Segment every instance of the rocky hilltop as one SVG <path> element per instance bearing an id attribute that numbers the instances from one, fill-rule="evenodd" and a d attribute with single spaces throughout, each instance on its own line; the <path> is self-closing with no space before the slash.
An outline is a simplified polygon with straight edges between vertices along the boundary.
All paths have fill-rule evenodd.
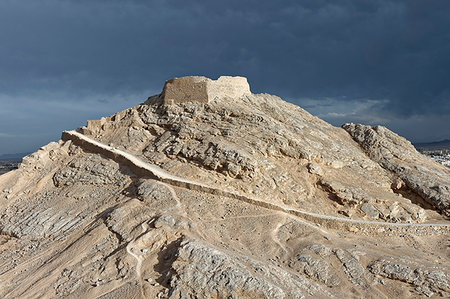
<path id="1" fill-rule="evenodd" d="M 75 131 L 65 131 L 61 139 L 24 158 L 19 168 L 0 177 L 0 298 L 7 298 L 293 298 L 410 298 L 450 296 L 449 263 L 446 240 L 449 232 L 450 170 L 418 153 L 408 141 L 385 128 L 351 124 L 335 127 L 272 95 L 251 93 L 246 79 L 242 77 L 221 77 L 217 80 L 200 77 L 183 77 L 167 81 L 162 93 L 151 97 L 144 103 L 99 120 L 88 121 L 87 125 Z"/>

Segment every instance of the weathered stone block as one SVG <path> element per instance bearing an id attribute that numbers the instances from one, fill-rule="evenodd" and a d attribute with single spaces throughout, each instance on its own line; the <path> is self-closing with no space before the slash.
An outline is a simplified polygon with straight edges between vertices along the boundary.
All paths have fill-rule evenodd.
<path id="1" fill-rule="evenodd" d="M 221 98 L 225 97 L 238 98 L 246 94 L 251 94 L 249 85 L 245 77 L 220 76 L 218 80 L 214 80 L 201 76 L 186 76 L 188 77 L 175 78 L 171 79 L 166 82 L 161 95 L 165 104 L 172 104 L 188 102 L 197 102 L 206 103 L 217 97 Z"/>

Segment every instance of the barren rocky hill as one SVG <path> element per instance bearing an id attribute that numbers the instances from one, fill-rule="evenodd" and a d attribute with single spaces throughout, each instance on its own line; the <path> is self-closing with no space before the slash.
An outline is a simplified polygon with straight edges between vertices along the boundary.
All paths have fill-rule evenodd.
<path id="1" fill-rule="evenodd" d="M 385 128 L 351 124 L 337 128 L 272 95 L 251 93 L 246 79 L 241 77 L 220 77 L 217 81 L 201 77 L 184 77 L 167 81 L 162 93 L 151 97 L 144 103 L 99 120 L 89 121 L 86 127 L 64 132 L 60 141 L 49 144 L 23 159 L 19 169 L 0 176 L 0 298 L 7 298 L 297 298 L 413 298 L 450 296 L 450 277 L 448 251 L 450 184 L 450 169 L 419 154 L 408 141 Z"/>

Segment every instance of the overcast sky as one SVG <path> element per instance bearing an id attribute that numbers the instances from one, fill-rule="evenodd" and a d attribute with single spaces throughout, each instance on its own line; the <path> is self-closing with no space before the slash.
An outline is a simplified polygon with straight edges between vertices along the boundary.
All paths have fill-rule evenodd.
<path id="1" fill-rule="evenodd" d="M 149 96 L 160 92 L 166 79 L 188 75 L 204 75 L 213 79 L 223 74 L 247 76 L 253 93 L 264 92 L 277 95 L 336 125 L 348 122 L 384 125 L 414 142 L 441 140 L 450 137 L 450 1 L 417 0 L 393 1 L 361 0 L 350 1 L 252 0 L 207 1 L 163 0 L 156 1 L 94 0 L 0 0 L 0 154 L 34 151 L 50 141 L 59 139 L 61 131 L 82 126 L 87 119 L 97 119 L 143 102 Z"/>

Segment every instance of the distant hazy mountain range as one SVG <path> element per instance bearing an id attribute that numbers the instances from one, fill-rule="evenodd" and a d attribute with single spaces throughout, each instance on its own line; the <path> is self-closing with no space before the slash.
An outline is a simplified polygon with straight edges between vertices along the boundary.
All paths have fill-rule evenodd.
<path id="1" fill-rule="evenodd" d="M 31 153 L 17 153 L 15 154 L 6 154 L 0 155 L 0 160 L 20 160 L 27 155 Z"/>
<path id="2" fill-rule="evenodd" d="M 435 150 L 450 149 L 450 140 L 446 139 L 448 140 L 436 141 L 438 142 L 420 143 L 414 143 L 414 145 L 417 149 L 430 150 Z"/>

